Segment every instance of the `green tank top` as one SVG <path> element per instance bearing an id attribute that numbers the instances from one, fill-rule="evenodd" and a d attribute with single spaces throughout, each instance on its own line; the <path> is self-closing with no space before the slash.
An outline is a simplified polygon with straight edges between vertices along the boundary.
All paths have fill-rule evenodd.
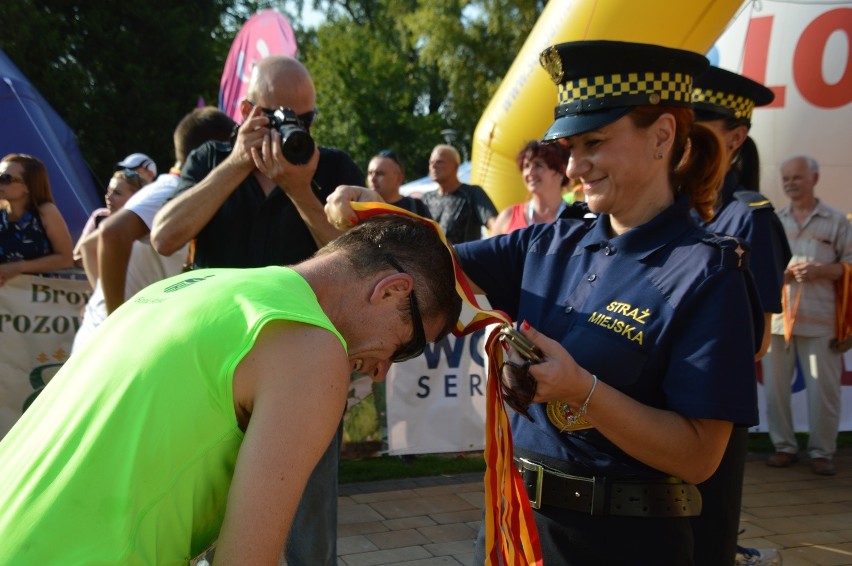
<path id="1" fill-rule="evenodd" d="M 148 286 L 109 317 L 82 351 L 75 352 L 0 444 L 0 564 L 17 566 L 55 564 L 185 564 L 215 540 L 222 522 L 229 486 L 243 435 L 235 417 L 232 382 L 236 365 L 253 346 L 263 325 L 272 320 L 292 320 L 325 328 L 339 337 L 345 353 L 346 343 L 323 312 L 309 284 L 293 270 L 279 266 L 255 269 L 205 269 L 182 274 Z"/>

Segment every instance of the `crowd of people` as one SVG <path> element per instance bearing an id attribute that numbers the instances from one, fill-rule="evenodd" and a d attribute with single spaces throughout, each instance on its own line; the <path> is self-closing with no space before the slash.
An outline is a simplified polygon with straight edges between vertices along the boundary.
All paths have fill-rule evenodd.
<path id="1" fill-rule="evenodd" d="M 452 330 L 460 314 L 454 260 L 489 303 L 509 314 L 544 357 L 538 364 L 507 363 L 498 377 L 509 387 L 522 377 L 536 388 L 511 419 L 515 459 L 531 500 L 545 564 L 634 564 L 638 555 L 662 565 L 780 564 L 777 552 L 736 545 L 748 428 L 758 423 L 756 361 L 761 361 L 769 430 L 775 451 L 766 464 L 784 468 L 798 462 L 799 448 L 792 424 L 789 381 L 797 366 L 804 372 L 808 403 L 810 466 L 815 474 L 833 475 L 841 406 L 841 350 L 837 334 L 837 283 L 852 279 L 852 227 L 846 216 L 817 199 L 818 163 L 806 155 L 784 160 L 780 175 L 790 204 L 779 211 L 760 192 L 758 151 L 749 134 L 753 108 L 772 103 L 772 91 L 748 78 L 711 66 L 701 54 L 654 45 L 611 41 L 578 41 L 548 47 L 540 58 L 559 92 L 554 120 L 540 140 L 519 140 L 517 164 L 529 197 L 498 212 L 484 187 L 460 182 L 458 149 L 443 143 L 432 148 L 428 171 L 435 187 L 418 198 L 400 194 L 406 167 L 393 149 L 377 151 L 363 171 L 344 150 L 316 145 L 303 163 L 288 162 L 269 113 L 285 107 L 308 132 L 317 113 L 314 84 L 305 66 L 289 56 L 266 56 L 252 71 L 239 125 L 215 108 L 195 109 L 174 130 L 175 163 L 164 175 L 146 154 L 135 153 L 116 163 L 103 209 L 94 210 L 76 246 L 51 196 L 47 170 L 38 158 L 13 153 L 0 160 L 0 286 L 15 275 L 82 266 L 94 289 L 68 361 L 0 444 L 0 536 L 7 548 L 0 565 L 73 561 L 114 563 L 185 562 L 203 552 L 215 563 L 326 565 L 336 564 L 337 472 L 346 395 L 352 375 L 383 379 L 392 363 L 411 359 Z M 382 214 L 355 224 L 352 201 L 382 201 L 437 222 L 450 247 L 428 222 Z M 484 528 L 472 544 L 475 564 L 484 564 L 488 553 Z"/>

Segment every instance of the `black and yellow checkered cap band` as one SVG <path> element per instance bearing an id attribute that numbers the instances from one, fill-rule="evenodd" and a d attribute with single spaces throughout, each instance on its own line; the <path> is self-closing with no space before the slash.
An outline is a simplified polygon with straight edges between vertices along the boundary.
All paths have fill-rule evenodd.
<path id="1" fill-rule="evenodd" d="M 755 101 L 746 97 L 734 94 L 709 89 L 695 88 L 692 94 L 692 102 L 699 106 L 710 106 L 716 109 L 723 109 L 728 111 L 723 113 L 728 114 L 734 118 L 751 120 L 753 110 L 755 106 Z"/>
<path id="2" fill-rule="evenodd" d="M 595 111 L 607 108 L 661 104 L 677 106 L 691 106 L 693 79 L 692 75 L 667 71 L 659 72 L 620 73 L 580 78 L 567 81 L 558 85 L 558 99 L 557 116 Z"/>

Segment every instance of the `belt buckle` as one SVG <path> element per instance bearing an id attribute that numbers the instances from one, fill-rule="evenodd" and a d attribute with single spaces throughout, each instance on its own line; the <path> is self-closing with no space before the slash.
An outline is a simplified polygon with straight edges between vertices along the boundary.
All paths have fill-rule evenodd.
<path id="1" fill-rule="evenodd" d="M 543 477 L 543 466 L 534 462 L 529 461 L 524 458 L 518 458 L 518 461 L 523 469 L 520 469 L 522 477 L 525 471 L 531 471 L 536 474 L 535 489 L 535 499 L 530 500 L 531 507 L 534 509 L 540 509 L 541 505 L 541 500 Z"/>

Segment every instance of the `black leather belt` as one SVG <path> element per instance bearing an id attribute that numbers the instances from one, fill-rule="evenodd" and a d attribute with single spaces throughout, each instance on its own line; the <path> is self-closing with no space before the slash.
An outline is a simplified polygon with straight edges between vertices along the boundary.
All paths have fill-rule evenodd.
<path id="1" fill-rule="evenodd" d="M 570 475 L 522 458 L 515 460 L 533 508 L 537 509 L 544 505 L 555 506 L 596 516 L 609 515 L 636 517 L 686 517 L 699 515 L 701 511 L 701 496 L 696 486 L 672 478 L 672 482 L 660 481 L 617 481 L 602 477 L 584 477 Z"/>

